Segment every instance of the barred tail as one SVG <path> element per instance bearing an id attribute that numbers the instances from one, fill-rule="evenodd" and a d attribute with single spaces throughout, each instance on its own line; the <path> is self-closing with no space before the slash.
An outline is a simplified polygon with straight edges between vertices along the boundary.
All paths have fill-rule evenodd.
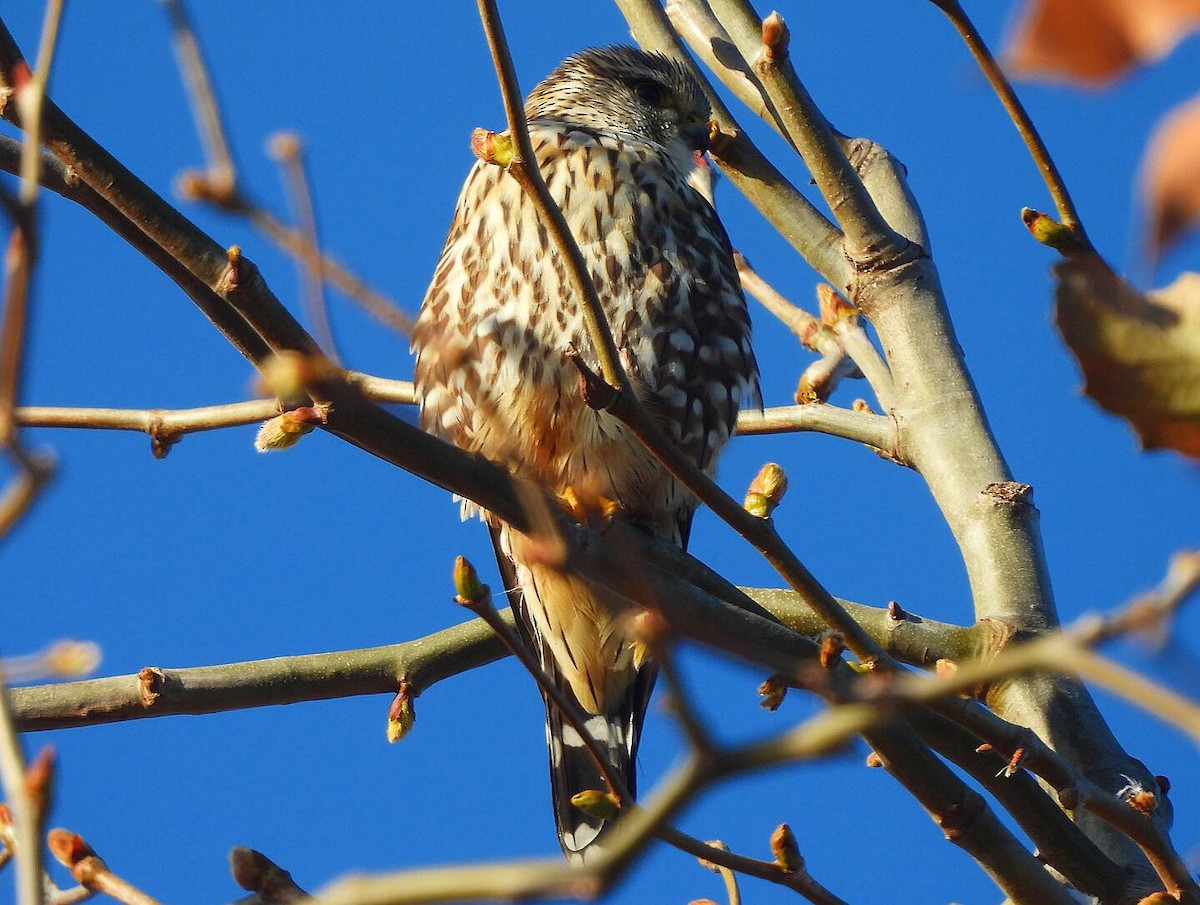
<path id="1" fill-rule="evenodd" d="M 642 724 L 658 670 L 652 664 L 644 664 L 635 671 L 630 664 L 623 691 L 609 697 L 603 713 L 595 714 L 581 704 L 530 613 L 530 605 L 517 581 L 515 565 L 506 550 L 505 528 L 493 526 L 491 531 L 497 554 L 497 561 L 514 614 L 518 633 L 547 676 L 585 718 L 584 729 L 598 744 L 610 774 L 619 779 L 631 794 L 636 794 L 635 763 Z M 543 694 L 546 713 L 546 731 L 554 813 L 560 844 L 568 860 L 581 861 L 599 851 L 608 832 L 619 816 L 605 819 L 592 816 L 570 802 L 579 792 L 608 789 L 602 772 L 577 731 L 564 718 L 555 702 Z M 536 582 L 530 589 L 536 593 Z"/>
<path id="2" fill-rule="evenodd" d="M 557 705 L 546 699 L 546 729 L 554 811 L 560 845 L 568 861 L 583 861 L 601 851 L 607 832 L 619 817 L 605 819 L 591 815 L 570 803 L 573 796 L 589 790 L 605 791 L 607 786 L 602 773 L 592 755 L 575 729 L 564 720 Z M 642 722 L 655 671 L 650 667 L 643 667 L 620 708 L 613 713 L 588 716 L 585 730 L 595 739 L 604 755 L 607 768 L 632 794 L 636 794 L 636 756 Z M 570 696 L 570 689 L 563 684 L 559 686 Z"/>

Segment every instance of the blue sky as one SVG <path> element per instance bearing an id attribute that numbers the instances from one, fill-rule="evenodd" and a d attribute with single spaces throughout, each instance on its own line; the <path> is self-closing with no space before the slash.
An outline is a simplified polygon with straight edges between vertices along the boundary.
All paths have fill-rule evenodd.
<path id="1" fill-rule="evenodd" d="M 62 636 L 93 639 L 104 648 L 103 675 L 377 645 L 414 638 L 462 620 L 451 600 L 450 564 L 462 552 L 496 581 L 484 530 L 461 522 L 447 495 L 320 433 L 283 455 L 256 455 L 252 427 L 188 437 L 159 463 L 140 434 L 30 431 L 31 443 L 54 450 L 61 468 L 53 486 L 0 552 L 7 590 L 0 626 L 4 654 L 32 650 Z M 233 844 L 260 848 L 312 890 L 343 872 L 555 853 L 539 699 L 530 680 L 508 661 L 440 684 L 418 699 L 416 730 L 398 746 L 384 744 L 385 697 L 96 727 L 29 738 L 58 748 L 61 768 L 52 823 L 81 832 L 118 872 L 167 902 L 202 903 L 236 898 L 224 858 Z M 1018 210 L 1050 205 L 1032 164 L 956 36 L 930 3 L 785 5 L 798 72 L 841 130 L 878 140 L 905 162 L 924 211 L 961 344 L 1014 477 L 1033 486 L 1062 617 L 1113 607 L 1158 581 L 1173 550 L 1196 545 L 1197 469 L 1170 454 L 1140 454 L 1130 430 L 1078 394 L 1079 376 L 1050 323 L 1050 252 L 1027 237 Z M 323 4 L 207 2 L 193 9 L 248 191 L 282 211 L 280 180 L 262 145 L 277 129 L 297 130 L 307 145 L 326 245 L 414 312 L 443 241 L 476 126 L 503 127 L 502 111 L 473 4 Z M 251 370 L 173 285 L 84 211 L 47 196 L 25 399 L 30 404 L 180 407 L 237 401 L 248 396 Z M 793 486 L 776 522 L 807 564 L 835 594 L 877 605 L 893 599 L 924 616 L 970 622 L 965 575 L 949 534 L 919 478 L 841 440 L 800 436 L 736 440 L 722 464 L 721 482 L 738 494 L 764 460 L 783 463 Z M 850 901 L 996 903 L 1002 896 L 882 772 L 865 770 L 861 745 L 844 758 L 727 783 L 691 808 L 679 823 L 689 832 L 765 858 L 772 827 L 790 821 L 813 874 Z M 157 4 L 120 2 L 70 7 L 51 89 L 58 104 L 148 183 L 171 198 L 177 173 L 203 160 Z M 1094 242 L 1122 270 L 1137 263 L 1133 186 L 1144 140 L 1158 116 L 1196 91 L 1197 40 L 1190 40 L 1164 64 L 1101 94 L 1024 84 L 1020 90 L 1071 187 Z M 507 4 L 502 9 L 525 91 L 571 51 L 628 39 L 616 9 L 603 4 Z M 724 739 L 758 738 L 813 711 L 799 695 L 773 716 L 756 706 L 761 672 L 694 651 L 684 660 L 691 683 Z M 1129 751 L 1174 781 L 1178 847 L 1200 852 L 1200 787 L 1192 742 L 1128 706 L 1100 697 Z M 815 275 L 725 182 L 717 203 L 735 244 L 784 292 L 810 305 Z M 721 898 L 720 880 L 678 852 L 656 849 L 611 897 L 621 903 Z M 335 295 L 331 311 L 350 366 L 382 376 L 409 377 L 408 344 Z M 299 300 L 295 268 L 246 223 L 186 204 L 187 215 L 224 245 L 240 244 L 287 303 Z M 808 355 L 760 308 L 753 309 L 767 404 L 787 403 Z M 711 517 L 700 517 L 692 550 L 741 584 L 777 585 L 770 568 Z M 653 708 L 640 760 L 645 789 L 669 767 L 681 745 L 670 719 Z M 1114 652 L 1168 683 L 1195 688 L 1195 663 L 1118 646 Z M 28 55 L 36 48 L 41 5 L 27 2 L 3 17 Z M 1010 9 L 970 3 L 985 37 L 997 47 Z M 739 117 L 802 185 L 802 168 L 748 113 Z M 1195 239 L 1169 256 L 1155 284 L 1197 264 Z M 742 887 L 752 902 L 794 901 L 793 894 L 747 879 Z M 1195 609 L 1178 626 L 1181 639 L 1198 637 Z"/>

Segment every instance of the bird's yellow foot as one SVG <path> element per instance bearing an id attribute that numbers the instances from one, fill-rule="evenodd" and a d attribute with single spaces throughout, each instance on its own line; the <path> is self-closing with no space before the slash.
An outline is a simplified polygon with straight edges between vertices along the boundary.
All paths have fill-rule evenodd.
<path id="1" fill-rule="evenodd" d="M 557 495 L 563 509 L 579 524 L 590 524 L 594 522 L 606 522 L 612 519 L 621 508 L 621 503 L 602 494 L 581 491 L 572 486 L 568 486 Z"/>

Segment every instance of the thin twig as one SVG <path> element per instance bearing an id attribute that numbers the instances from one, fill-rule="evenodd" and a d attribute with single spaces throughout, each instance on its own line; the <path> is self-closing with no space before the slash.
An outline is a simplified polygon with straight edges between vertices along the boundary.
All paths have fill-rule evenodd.
<path id="1" fill-rule="evenodd" d="M 818 318 L 787 298 L 764 278 L 743 254 L 736 252 L 734 257 L 743 289 L 759 301 L 771 313 L 803 341 L 806 335 L 819 327 L 820 322 Z"/>
<path id="2" fill-rule="evenodd" d="M 253 200 L 238 186 L 236 170 L 219 107 L 199 41 L 180 0 L 162 0 L 170 17 L 176 54 L 207 158 L 206 173 L 186 173 L 179 182 L 186 197 L 206 200 L 226 211 L 245 215 L 278 245 L 302 263 L 319 273 L 323 281 L 332 284 L 388 327 L 404 335 L 411 331 L 412 320 L 393 300 L 368 285 L 335 258 L 320 251 L 316 242 L 304 230 L 287 227 L 261 205 Z M 317 326 L 318 337 L 329 352 L 335 349 Z"/>
<path id="3" fill-rule="evenodd" d="M 896 246 L 900 240 L 882 216 L 845 154 L 837 137 L 796 74 L 787 50 L 787 32 L 776 12 L 771 16 L 779 24 L 769 45 L 763 25 L 748 5 L 740 0 L 714 0 L 710 4 L 717 18 L 731 37 L 744 58 L 752 67 L 779 124 L 804 160 L 844 235 L 848 252 L 852 257 L 869 252 L 877 255 L 879 248 Z"/>
<path id="4" fill-rule="evenodd" d="M 160 0 L 167 11 L 170 20 L 173 44 L 190 101 L 198 132 L 205 150 L 207 161 L 207 178 L 211 184 L 228 192 L 235 192 L 236 172 L 219 107 L 199 42 L 181 0 Z"/>
<path id="5" fill-rule="evenodd" d="M 6 531 L 31 503 L 51 473 L 47 461 L 26 454 L 16 434 L 14 417 L 19 398 L 29 304 L 29 286 L 37 254 L 37 204 L 41 159 L 40 148 L 46 88 L 60 31 L 64 0 L 47 0 L 36 65 L 32 74 L 22 60 L 15 88 L 14 100 L 27 129 L 21 157 L 21 181 L 17 214 L 5 268 L 5 307 L 0 352 L 6 363 L 0 376 L 0 443 L 7 447 L 20 472 L 0 500 L 0 531 Z M 13 721 L 9 693 L 4 676 L 0 674 L 0 776 L 16 822 L 18 901 L 23 905 L 44 905 L 44 862 L 41 834 L 45 818 L 45 802 L 50 779 L 43 780 L 41 788 L 31 788 L 27 779 L 24 758 Z"/>
<path id="6" fill-rule="evenodd" d="M 600 374 L 607 383 L 627 397 L 633 397 L 631 386 L 620 360 L 620 354 L 607 323 L 602 303 L 588 275 L 587 266 L 562 212 L 554 201 L 539 170 L 524 111 L 523 96 L 518 85 L 511 55 L 495 0 L 478 0 L 478 7 L 499 83 L 509 132 L 516 146 L 507 172 L 515 178 L 536 208 L 558 251 L 566 261 L 569 283 L 581 306 L 589 338 L 600 367 Z"/>
<path id="7" fill-rule="evenodd" d="M 177 669 L 147 667 L 136 674 L 70 682 L 12 688 L 10 693 L 16 726 L 22 733 L 183 714 L 197 714 L 372 694 L 394 694 L 399 681 L 408 682 L 415 696 L 445 678 L 495 661 L 507 655 L 502 644 L 485 622 L 474 620 L 412 641 L 375 648 L 273 658 L 247 662 Z M 506 610 L 501 618 L 512 620 Z"/>
<path id="8" fill-rule="evenodd" d="M 671 646 L 663 640 L 652 642 L 652 656 L 669 690 L 668 707 L 682 729 L 692 748 L 702 756 L 707 755 L 715 749 L 715 744 L 697 709 L 693 706 L 679 671 Z"/>
<path id="9" fill-rule="evenodd" d="M 292 133 L 280 133 L 269 141 L 269 153 L 281 166 L 289 199 L 306 251 L 297 261 L 301 274 L 302 296 L 305 310 L 317 340 L 333 363 L 338 364 L 340 360 L 329 314 L 320 265 L 321 249 L 312 193 L 306 170 L 303 145 L 298 136 Z"/>
<path id="10" fill-rule="evenodd" d="M 280 414 L 280 405 L 277 399 L 262 399 L 235 403 L 177 410 L 151 409 L 118 409 L 91 407 L 24 406 L 17 409 L 15 423 L 24 427 L 61 428 L 134 431 L 148 434 L 152 441 L 152 450 L 157 458 L 165 456 L 173 444 L 192 433 L 259 423 Z M 411 382 L 380 378 L 355 372 L 346 372 L 346 379 L 361 390 L 366 398 L 383 403 L 416 404 L 415 392 Z"/>
<path id="11" fill-rule="evenodd" d="M 12 709 L 11 692 L 0 675 L 0 779 L 5 797 L 12 809 L 15 831 L 14 838 L 17 875 L 17 900 L 20 905 L 42 905 L 44 872 L 41 830 L 45 818 L 39 797 L 26 783 L 26 764 L 18 737 Z"/>
<path id="12" fill-rule="evenodd" d="M 382 324 L 397 333 L 406 336 L 411 333 L 413 318 L 399 303 L 355 274 L 346 264 L 328 252 L 323 252 L 308 243 L 300 232 L 285 226 L 274 214 L 240 192 L 226 206 L 217 199 L 211 199 L 225 210 L 246 215 L 254 225 L 286 252 L 300 259 L 316 261 L 323 279 L 361 307 Z"/>
<path id="13" fill-rule="evenodd" d="M 456 582 L 461 588 L 455 601 L 469 609 L 489 625 L 509 652 L 513 654 L 534 680 L 542 694 L 550 700 L 567 723 L 579 736 L 618 807 L 627 806 L 634 799 L 621 777 L 610 768 L 607 757 L 587 728 L 587 720 L 581 711 L 546 673 L 510 625 L 501 616 L 493 605 L 490 588 L 486 585 L 480 585 L 473 567 L 461 555 L 455 565 L 456 578 L 460 573 L 466 576 L 462 582 Z M 472 593 L 463 594 L 468 588 Z"/>
<path id="14" fill-rule="evenodd" d="M 49 849 L 58 861 L 70 870 L 71 875 L 80 885 L 96 892 L 100 892 L 126 905 L 160 905 L 157 901 L 125 879 L 115 874 L 79 834 L 63 829 L 53 829 L 48 835 L 47 840 Z"/>
<path id="15" fill-rule="evenodd" d="M 464 865 L 396 872 L 391 874 L 345 878 L 319 894 L 312 905 L 401 905 L 433 901 L 522 900 L 534 897 L 567 898 L 594 898 L 618 880 L 663 824 L 687 804 L 710 779 L 705 767 L 694 758 L 684 762 L 659 785 L 645 805 L 632 808 L 630 814 L 614 828 L 608 845 L 591 860 L 568 867 L 561 859 L 513 862 L 493 865 Z"/>
<path id="16" fill-rule="evenodd" d="M 1081 247 L 1092 251 L 1091 244 L 1066 185 L 1039 133 L 1006 76 L 958 0 L 931 0 L 948 18 L 960 34 L 1020 135 L 1036 165 L 1055 204 L 1059 217 L 1064 225 L 1071 229 Z"/>
<path id="17" fill-rule="evenodd" d="M 18 426 L 31 427 L 127 430 L 177 437 L 194 432 L 256 423 L 278 414 L 278 401 L 263 399 L 186 409 L 118 409 L 97 407 L 43 406 L 21 406 L 16 411 L 15 421 Z M 850 410 L 827 404 L 750 409 L 739 413 L 736 434 L 748 436 L 800 432 L 816 432 L 852 440 L 882 451 L 894 459 L 894 424 L 887 417 Z M 358 387 L 366 398 L 381 403 L 416 405 L 418 401 L 411 382 L 348 372 L 347 379 Z"/>
<path id="18" fill-rule="evenodd" d="M 894 461 L 904 464 L 897 446 L 895 422 L 888 417 L 844 408 L 826 403 L 765 408 L 761 410 L 747 410 L 739 413 L 736 434 L 745 436 L 810 431 L 855 441 L 876 449 Z"/>
<path id="19" fill-rule="evenodd" d="M 560 253 L 565 259 L 571 284 L 582 304 L 582 312 L 602 368 L 601 376 L 608 384 L 621 390 L 609 411 L 630 428 L 644 445 L 682 483 L 765 556 L 781 575 L 835 628 L 846 635 L 848 646 L 864 660 L 887 656 L 840 607 L 837 602 L 784 544 L 769 520 L 755 519 L 696 466 L 665 434 L 662 428 L 647 414 L 632 391 L 604 313 L 578 247 L 537 169 L 510 54 L 494 0 L 477 0 L 499 80 L 511 136 L 518 148 L 508 171 L 514 174 L 546 223 Z"/>

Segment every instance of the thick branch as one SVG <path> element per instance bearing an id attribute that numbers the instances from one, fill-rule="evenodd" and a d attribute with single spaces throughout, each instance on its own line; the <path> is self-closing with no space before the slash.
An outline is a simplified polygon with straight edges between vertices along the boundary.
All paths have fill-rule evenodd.
<path id="1" fill-rule="evenodd" d="M 197 714 L 366 694 L 395 693 L 399 682 L 410 682 L 414 695 L 452 675 L 499 660 L 508 653 L 489 628 L 480 620 L 474 620 L 409 642 L 368 649 L 286 657 L 216 666 L 175 669 L 146 668 L 140 674 L 11 689 L 14 717 L 20 731 L 38 731 L 179 714 Z"/>
<path id="2" fill-rule="evenodd" d="M 850 164 L 835 134 L 796 75 L 787 52 L 787 34 L 777 13 L 773 15 L 781 30 L 781 38 L 769 43 L 762 23 L 744 0 L 712 0 L 711 7 L 746 61 L 750 63 L 779 124 L 805 162 L 843 233 L 851 259 L 870 249 L 874 251 L 896 247 L 901 241 L 880 214 L 858 175 Z"/>

